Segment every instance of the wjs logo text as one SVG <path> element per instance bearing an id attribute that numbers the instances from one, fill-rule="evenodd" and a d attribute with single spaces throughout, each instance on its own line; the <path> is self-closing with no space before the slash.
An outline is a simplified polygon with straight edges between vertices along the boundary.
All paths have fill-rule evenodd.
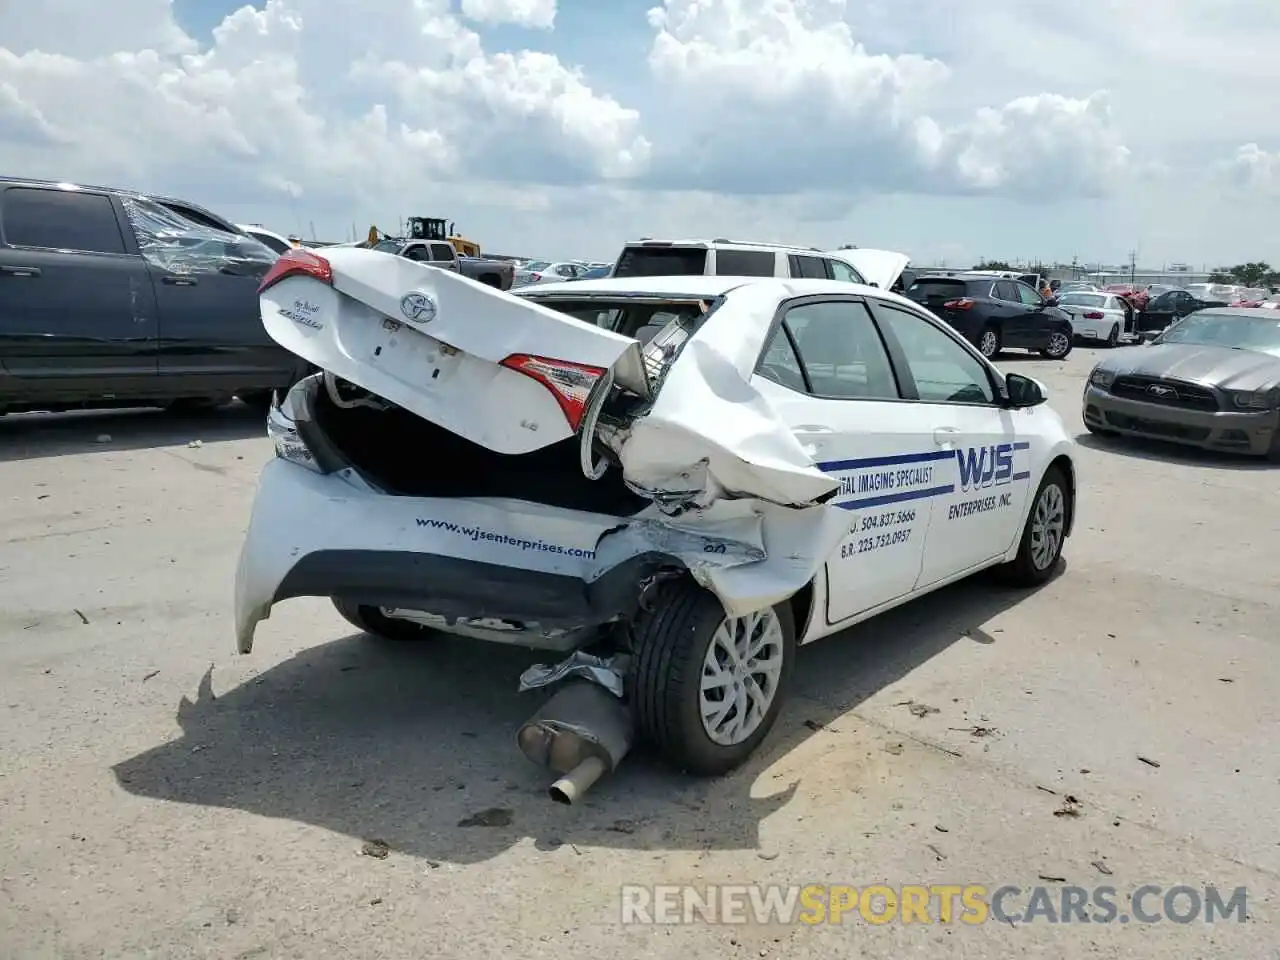
<path id="1" fill-rule="evenodd" d="M 957 449 L 956 456 L 962 490 L 967 491 L 1006 485 L 1016 480 L 1023 479 L 1030 474 L 1015 472 L 1015 452 L 1029 448 L 1028 443 L 1001 443 L 986 446 Z"/>

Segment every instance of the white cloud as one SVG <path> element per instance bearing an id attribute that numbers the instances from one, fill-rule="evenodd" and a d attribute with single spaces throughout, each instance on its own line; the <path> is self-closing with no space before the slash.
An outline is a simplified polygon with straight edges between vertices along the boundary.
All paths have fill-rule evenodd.
<path id="1" fill-rule="evenodd" d="M 377 0 L 303 0 L 204 0 L 229 12 L 210 38 L 184 34 L 168 0 L 0 0 L 0 152 L 7 173 L 124 184 L 182 194 L 242 220 L 279 221 L 289 231 L 314 218 L 323 234 L 417 213 L 445 213 L 497 245 L 545 245 L 547 253 L 605 256 L 628 234 L 743 232 L 806 243 L 893 242 L 921 252 L 1017 257 L 1117 256 L 1148 241 L 1168 259 L 1196 259 L 1195 249 L 1235 242 L 1240 251 L 1202 254 L 1206 260 L 1280 256 L 1246 249 L 1276 217 L 1265 204 L 1280 196 L 1277 142 L 1265 141 L 1280 73 L 1280 7 L 1272 0 L 1169 0 L 1163 5 L 1127 0 L 988 0 L 977 13 L 952 0 L 670 0 L 650 10 L 599 0 L 567 17 L 551 0 Z M 513 49 L 510 25 L 531 29 Z"/>
<path id="2" fill-rule="evenodd" d="M 1113 126 L 1107 95 L 1100 91 L 1078 98 L 1047 94 L 1019 97 L 998 108 L 979 108 L 969 118 L 947 121 L 929 116 L 927 106 L 953 74 L 943 62 L 913 54 L 871 54 L 844 19 L 846 0 L 667 0 L 648 14 L 657 33 L 649 58 L 655 75 L 672 89 L 686 90 L 683 122 L 692 130 L 715 129 L 715 153 L 698 156 L 685 143 L 664 174 L 706 185 L 719 181 L 734 189 L 751 193 L 763 181 L 895 189 L 1003 191 L 1033 196 L 1043 192 L 1092 195 L 1110 191 L 1128 168 L 1130 154 Z"/>
<path id="3" fill-rule="evenodd" d="M 1280 151 L 1268 152 L 1254 142 L 1240 146 L 1232 159 L 1219 167 L 1219 171 L 1229 185 L 1247 198 L 1258 200 L 1280 197 Z"/>
<path id="4" fill-rule="evenodd" d="M 557 9 L 556 0 L 461 0 L 461 11 L 464 16 L 474 21 L 492 24 L 511 24 L 536 29 L 550 30 L 554 25 Z"/>
<path id="5" fill-rule="evenodd" d="M 109 31 L 97 49 L 79 55 L 0 49 L 0 86 L 6 129 L 21 121 L 29 131 L 69 131 L 74 141 L 60 154 L 24 147 L 17 136 L 6 154 L 10 169 L 47 172 L 56 163 L 59 177 L 142 184 L 175 179 L 193 186 L 203 171 L 215 182 L 279 188 L 283 176 L 310 197 L 338 194 L 361 201 L 397 191 L 412 192 L 425 181 L 475 179 L 477 170 L 490 178 L 540 181 L 569 170 L 579 181 L 629 175 L 645 165 L 648 151 L 637 113 L 592 90 L 580 73 L 544 52 L 491 53 L 451 10 L 450 0 L 395 0 L 372 18 L 362 0 L 268 0 L 260 10 L 245 5 L 214 30 L 213 43 L 202 52 L 174 26 L 165 0 L 130 0 L 127 22 L 159 24 L 148 35 L 165 40 L 162 50 L 129 45 Z M 90 28 L 111 19 L 91 12 L 99 5 L 80 0 Z M 11 9 L 0 17 L 0 37 L 15 17 Z M 512 149 L 503 132 L 518 132 L 521 149 Z M 547 16 L 527 4 L 528 17 Z"/>

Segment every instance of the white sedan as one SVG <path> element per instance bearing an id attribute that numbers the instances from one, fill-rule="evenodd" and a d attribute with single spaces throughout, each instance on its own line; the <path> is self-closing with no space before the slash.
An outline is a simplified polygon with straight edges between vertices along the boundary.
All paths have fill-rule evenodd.
<path id="1" fill-rule="evenodd" d="M 540 284 L 559 283 L 579 279 L 589 271 L 590 267 L 580 262 L 531 261 L 515 272 L 513 286 L 519 287 Z"/>
<path id="2" fill-rule="evenodd" d="M 1122 336 L 1132 328 L 1131 310 L 1120 296 L 1104 292 L 1072 292 L 1060 295 L 1057 307 L 1069 314 L 1075 336 L 1084 340 L 1113 347 L 1117 346 Z"/>
<path id="3" fill-rule="evenodd" d="M 368 633 L 415 640 L 440 632 L 560 652 L 567 670 L 587 643 L 613 652 L 583 672 L 614 677 L 609 684 L 634 731 L 680 770 L 714 776 L 741 764 L 768 735 L 788 687 L 798 647 L 983 569 L 997 567 L 1013 582 L 1032 587 L 1051 578 L 1076 514 L 1074 443 L 1036 380 L 997 370 L 952 329 L 910 301 L 884 290 L 839 281 L 699 276 L 614 278 L 535 287 L 516 296 L 372 250 L 286 252 L 263 284 L 261 314 L 272 339 L 322 370 L 297 384 L 269 416 L 278 456 L 263 470 L 236 578 L 237 649 L 246 654 L 274 605 L 298 596 L 331 597 L 342 615 Z"/>

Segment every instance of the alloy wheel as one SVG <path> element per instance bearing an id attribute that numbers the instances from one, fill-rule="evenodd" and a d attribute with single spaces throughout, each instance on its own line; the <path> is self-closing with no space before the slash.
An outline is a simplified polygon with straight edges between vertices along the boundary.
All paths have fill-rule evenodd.
<path id="1" fill-rule="evenodd" d="M 775 610 L 770 608 L 739 618 L 725 618 L 713 634 L 703 663 L 699 704 L 703 728 L 710 740 L 721 746 L 733 746 L 747 740 L 761 724 L 773 703 L 781 679 L 785 653 L 782 625 Z"/>
<path id="2" fill-rule="evenodd" d="M 1043 571 L 1056 561 L 1061 548 L 1065 526 L 1065 498 L 1061 489 L 1056 483 L 1049 483 L 1041 492 L 1034 507 L 1031 522 L 1030 551 L 1031 560 L 1037 570 Z"/>

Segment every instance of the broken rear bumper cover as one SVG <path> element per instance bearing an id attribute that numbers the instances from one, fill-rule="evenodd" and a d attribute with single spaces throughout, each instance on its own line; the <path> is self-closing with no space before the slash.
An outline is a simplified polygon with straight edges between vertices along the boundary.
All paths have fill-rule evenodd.
<path id="1" fill-rule="evenodd" d="M 321 475 L 280 459 L 265 465 L 236 574 L 235 607 L 237 647 L 241 653 L 251 652 L 255 629 L 277 602 L 300 596 L 338 597 L 362 604 L 429 611 L 448 618 L 488 618 L 535 622 L 545 627 L 569 629 L 606 622 L 625 613 L 636 592 L 635 585 L 654 561 L 639 555 L 588 581 L 600 535 L 618 524 L 617 518 L 592 514 L 554 515 L 535 504 L 383 496 L 360 490 L 336 475 Z"/>
<path id="2" fill-rule="evenodd" d="M 630 518 L 559 509 L 525 501 L 387 496 L 357 487 L 339 475 L 319 473 L 278 458 L 264 467 L 236 574 L 235 619 L 238 651 L 250 653 L 257 626 L 278 602 L 300 596 L 333 597 L 363 605 L 425 612 L 449 620 L 507 621 L 540 633 L 560 633 L 598 626 L 634 615 L 645 583 L 658 571 L 682 567 L 717 595 L 732 616 L 784 600 L 807 583 L 847 521 L 822 507 L 801 510 L 723 500 L 682 530 L 678 519 L 641 516 Z"/>

